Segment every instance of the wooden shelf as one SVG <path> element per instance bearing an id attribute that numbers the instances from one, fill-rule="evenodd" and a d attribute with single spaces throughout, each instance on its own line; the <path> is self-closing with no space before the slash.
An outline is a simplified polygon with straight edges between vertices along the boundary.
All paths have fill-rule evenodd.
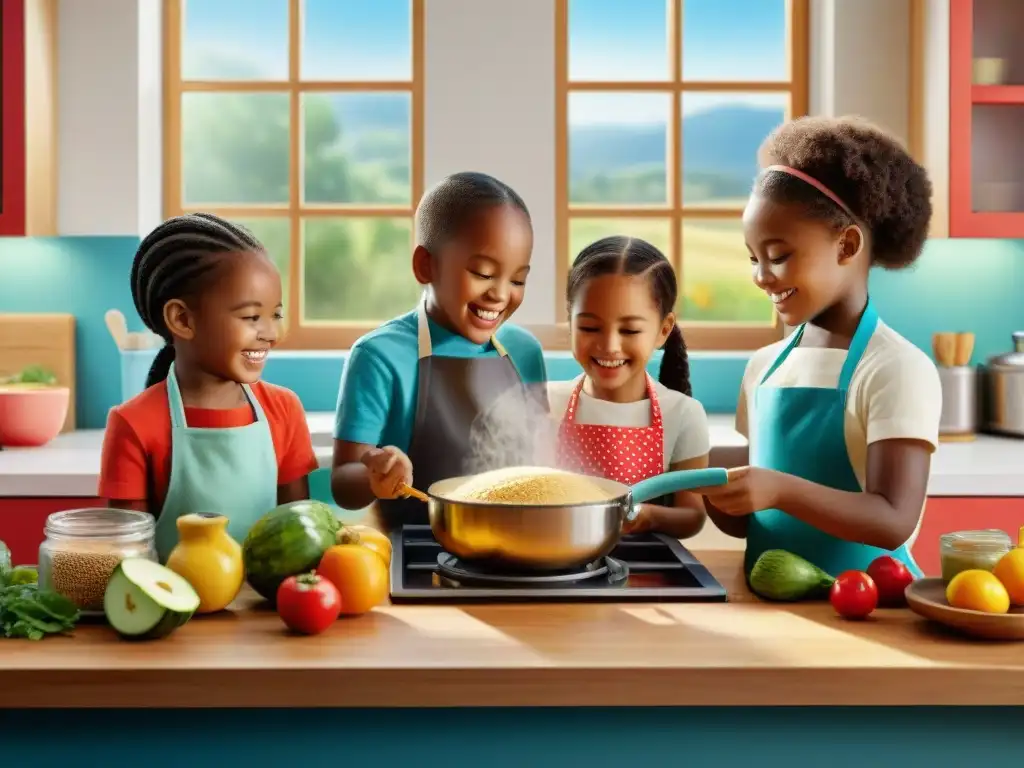
<path id="1" fill-rule="evenodd" d="M 973 104 L 1006 105 L 1024 105 L 1024 85 L 972 85 L 971 90 L 971 100 Z"/>

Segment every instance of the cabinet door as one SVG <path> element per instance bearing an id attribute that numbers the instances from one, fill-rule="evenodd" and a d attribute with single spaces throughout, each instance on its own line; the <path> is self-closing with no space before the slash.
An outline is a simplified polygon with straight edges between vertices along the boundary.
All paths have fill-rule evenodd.
<path id="1" fill-rule="evenodd" d="M 25 27 L 24 0 L 0 0 L 0 236 L 19 236 L 24 234 L 26 212 L 25 189 Z"/>
<path id="2" fill-rule="evenodd" d="M 994 528 L 1006 531 L 1016 544 L 1020 527 L 1024 525 L 1024 497 L 972 497 L 968 498 L 952 497 L 930 497 L 927 502 L 923 521 L 912 551 L 914 558 L 927 576 L 936 577 L 941 575 L 939 548 L 939 539 L 942 534 L 958 531 Z"/>
<path id="3" fill-rule="evenodd" d="M 950 237 L 1024 238 L 1024 111 L 1024 46 L 1020 45 L 1024 19 L 1024 4 L 1018 0 L 950 0 Z"/>
<path id="4" fill-rule="evenodd" d="M 0 499 L 0 541 L 4 541 L 11 551 L 13 565 L 32 565 L 37 564 L 39 546 L 44 539 L 44 528 L 47 517 L 52 513 L 71 509 L 104 507 L 104 500 L 92 497 L 79 498 L 42 497 L 38 498 L 8 497 Z"/>

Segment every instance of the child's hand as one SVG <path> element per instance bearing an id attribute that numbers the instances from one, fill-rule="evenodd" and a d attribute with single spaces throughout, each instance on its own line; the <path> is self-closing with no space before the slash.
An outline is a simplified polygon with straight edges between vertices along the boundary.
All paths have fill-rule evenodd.
<path id="1" fill-rule="evenodd" d="M 645 533 L 652 531 L 655 525 L 653 513 L 646 504 L 640 504 L 637 508 L 637 516 L 631 520 L 624 520 L 622 527 L 622 535 Z"/>
<path id="2" fill-rule="evenodd" d="M 410 458 L 401 450 L 393 446 L 386 446 L 382 448 L 371 449 L 364 454 L 361 461 L 367 467 L 369 484 L 374 496 L 379 499 L 394 499 L 400 497 L 399 488 L 403 483 L 412 486 L 412 467 Z"/>
<path id="3" fill-rule="evenodd" d="M 728 481 L 725 485 L 691 489 L 691 493 L 702 494 L 719 511 L 732 516 L 745 516 L 759 511 L 778 508 L 787 476 L 780 472 L 757 467 L 743 466 L 728 469 Z"/>

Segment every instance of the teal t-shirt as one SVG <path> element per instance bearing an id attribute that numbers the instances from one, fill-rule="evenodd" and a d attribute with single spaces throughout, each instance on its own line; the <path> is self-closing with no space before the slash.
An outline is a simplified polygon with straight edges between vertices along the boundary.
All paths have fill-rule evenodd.
<path id="1" fill-rule="evenodd" d="M 414 310 L 389 321 L 360 338 L 351 349 L 343 370 L 335 419 L 335 439 L 377 446 L 394 445 L 407 453 L 411 441 L 416 407 L 418 349 L 417 312 Z M 528 330 L 504 323 L 496 334 L 526 383 L 542 385 L 547 381 L 541 344 Z M 499 353 L 490 343 L 479 345 L 428 320 L 433 355 L 440 357 L 495 357 Z"/>

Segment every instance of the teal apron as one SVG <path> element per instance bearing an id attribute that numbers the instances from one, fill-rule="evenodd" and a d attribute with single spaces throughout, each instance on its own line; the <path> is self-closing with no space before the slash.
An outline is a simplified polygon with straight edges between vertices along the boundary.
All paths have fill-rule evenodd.
<path id="1" fill-rule="evenodd" d="M 878 315 L 869 301 L 852 339 L 836 388 L 772 387 L 764 384 L 800 342 L 805 328 L 801 325 L 764 375 L 755 391 L 755 418 L 751 465 L 779 471 L 843 491 L 863 492 L 848 457 L 845 435 L 846 399 L 853 374 L 878 323 Z M 892 552 L 864 544 L 838 539 L 775 508 L 753 513 L 749 522 L 744 569 L 748 575 L 754 563 L 764 550 L 780 548 L 803 557 L 833 576 L 850 569 L 863 570 L 878 556 L 889 555 L 903 562 L 917 576 L 923 575 L 905 544 Z"/>
<path id="2" fill-rule="evenodd" d="M 228 533 L 241 544 L 250 528 L 258 519 L 277 505 L 277 459 L 267 419 L 259 402 L 248 385 L 242 385 L 256 419 L 251 425 L 232 428 L 188 428 L 173 363 L 166 381 L 171 421 L 171 469 L 168 491 L 156 524 L 156 545 L 160 562 L 164 564 L 178 540 L 176 522 L 179 517 L 191 513 L 212 512 L 228 517 Z"/>

